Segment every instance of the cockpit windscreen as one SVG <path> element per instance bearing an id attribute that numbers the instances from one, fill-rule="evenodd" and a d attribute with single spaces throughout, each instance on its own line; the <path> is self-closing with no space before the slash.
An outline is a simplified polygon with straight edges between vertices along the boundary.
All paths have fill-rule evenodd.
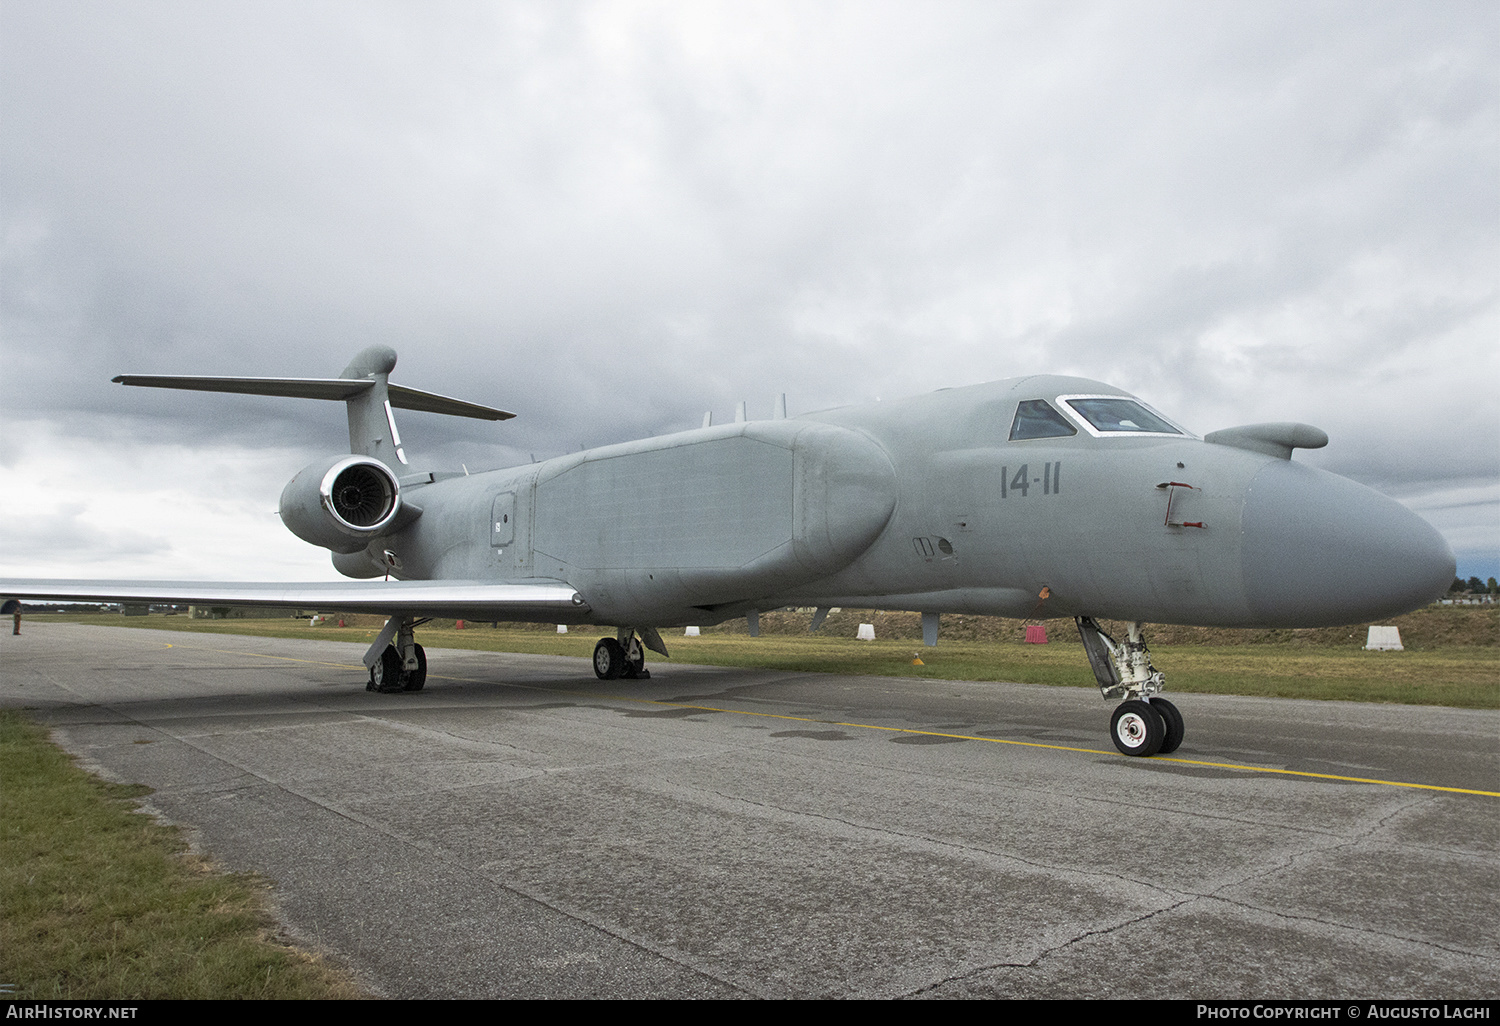
<path id="1" fill-rule="evenodd" d="M 1044 400 L 1022 401 L 1018 406 L 1009 437 L 1012 441 L 1025 439 L 1076 436 L 1077 430 L 1060 413 Z"/>
<path id="2" fill-rule="evenodd" d="M 1065 400 L 1069 405 L 1086 419 L 1098 432 L 1133 432 L 1181 435 L 1182 431 L 1148 410 L 1137 401 L 1123 398 L 1079 398 Z"/>

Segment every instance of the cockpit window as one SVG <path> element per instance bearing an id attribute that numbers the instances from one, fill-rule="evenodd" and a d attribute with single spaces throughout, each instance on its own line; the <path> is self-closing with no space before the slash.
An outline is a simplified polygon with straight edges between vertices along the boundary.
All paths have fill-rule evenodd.
<path id="1" fill-rule="evenodd" d="M 1078 431 L 1055 409 L 1044 400 L 1021 401 L 1017 409 L 1010 434 L 1010 440 L 1073 436 Z"/>
<path id="2" fill-rule="evenodd" d="M 1183 432 L 1134 400 L 1122 398 L 1079 398 L 1065 400 L 1069 405 L 1086 419 L 1098 432 L 1122 432 L 1157 433 L 1179 435 Z"/>

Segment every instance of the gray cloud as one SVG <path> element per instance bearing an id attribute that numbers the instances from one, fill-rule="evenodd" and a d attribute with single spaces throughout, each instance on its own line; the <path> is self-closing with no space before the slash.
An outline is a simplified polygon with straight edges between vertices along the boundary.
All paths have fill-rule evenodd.
<path id="1" fill-rule="evenodd" d="M 32 552 L 65 551 L 81 563 L 98 563 L 123 557 L 152 555 L 170 550 L 170 543 L 160 535 L 153 536 L 134 531 L 106 531 L 79 519 L 86 509 L 81 503 L 66 503 L 46 513 L 13 515 L 6 519 L 5 544 L 12 557 L 24 559 Z"/>
<path id="2" fill-rule="evenodd" d="M 4 417 L 49 420 L 108 447 L 111 434 L 318 453 L 342 443 L 342 413 L 333 405 L 139 392 L 106 384 L 119 372 L 333 374 L 363 345 L 389 343 L 402 353 L 396 380 L 516 409 L 522 419 L 494 428 L 411 414 L 402 429 L 432 459 L 486 467 L 696 424 L 706 407 L 725 418 L 741 398 L 764 415 L 775 392 L 789 392 L 793 412 L 1038 371 L 1085 374 L 1135 390 L 1200 432 L 1252 420 L 1301 419 L 1328 429 L 1334 443 L 1309 461 L 1411 498 L 1500 477 L 1497 380 L 1497 10 L 1489 3 L 848 5 L 388 4 L 31 4 L 2 0 L 0 42 L 0 352 Z M 1500 559 L 1500 510 L 1493 504 L 1446 516 Z"/>

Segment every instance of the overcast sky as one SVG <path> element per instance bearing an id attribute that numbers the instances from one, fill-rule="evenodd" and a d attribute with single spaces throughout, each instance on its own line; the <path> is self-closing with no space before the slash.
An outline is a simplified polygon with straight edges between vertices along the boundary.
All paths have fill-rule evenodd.
<path id="1" fill-rule="evenodd" d="M 341 404 L 122 388 L 108 381 L 119 372 L 335 376 L 361 347 L 386 343 L 401 354 L 394 381 L 516 411 L 503 425 L 405 413 L 402 438 L 423 465 L 485 469 L 697 425 L 708 408 L 725 421 L 742 398 L 758 418 L 786 391 L 792 413 L 1038 372 L 1083 374 L 1133 391 L 1197 433 L 1254 421 L 1303 420 L 1329 431 L 1329 447 L 1295 457 L 1386 491 L 1444 531 L 1466 576 L 1500 572 L 1500 4 L 1479 2 L 884 3 L 258 3 L 0 1 L 0 518 L 4 575 L 315 580 L 336 578 L 325 553 L 290 537 L 274 514 L 281 487 L 303 464 L 348 445 Z"/>

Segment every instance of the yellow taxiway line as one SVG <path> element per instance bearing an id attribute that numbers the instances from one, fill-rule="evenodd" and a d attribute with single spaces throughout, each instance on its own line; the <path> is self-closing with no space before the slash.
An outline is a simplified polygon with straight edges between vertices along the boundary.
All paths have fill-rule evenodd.
<path id="1" fill-rule="evenodd" d="M 830 720 L 647 699 L 631 696 L 533 686 L 432 674 L 430 678 L 470 683 L 504 683 L 504 686 L 684 709 L 888 732 L 966 740 L 1124 758 L 1134 758 L 1115 751 L 926 730 Z M 1442 786 L 1405 781 L 1358 777 L 1153 755 L 1152 761 L 1249 772 L 1369 784 L 1500 798 L 1500 792 Z M 364 665 L 303 659 L 236 650 L 223 650 L 198 646 L 181 646 L 237 656 L 254 655 L 262 658 L 340 668 L 364 670 Z"/>

